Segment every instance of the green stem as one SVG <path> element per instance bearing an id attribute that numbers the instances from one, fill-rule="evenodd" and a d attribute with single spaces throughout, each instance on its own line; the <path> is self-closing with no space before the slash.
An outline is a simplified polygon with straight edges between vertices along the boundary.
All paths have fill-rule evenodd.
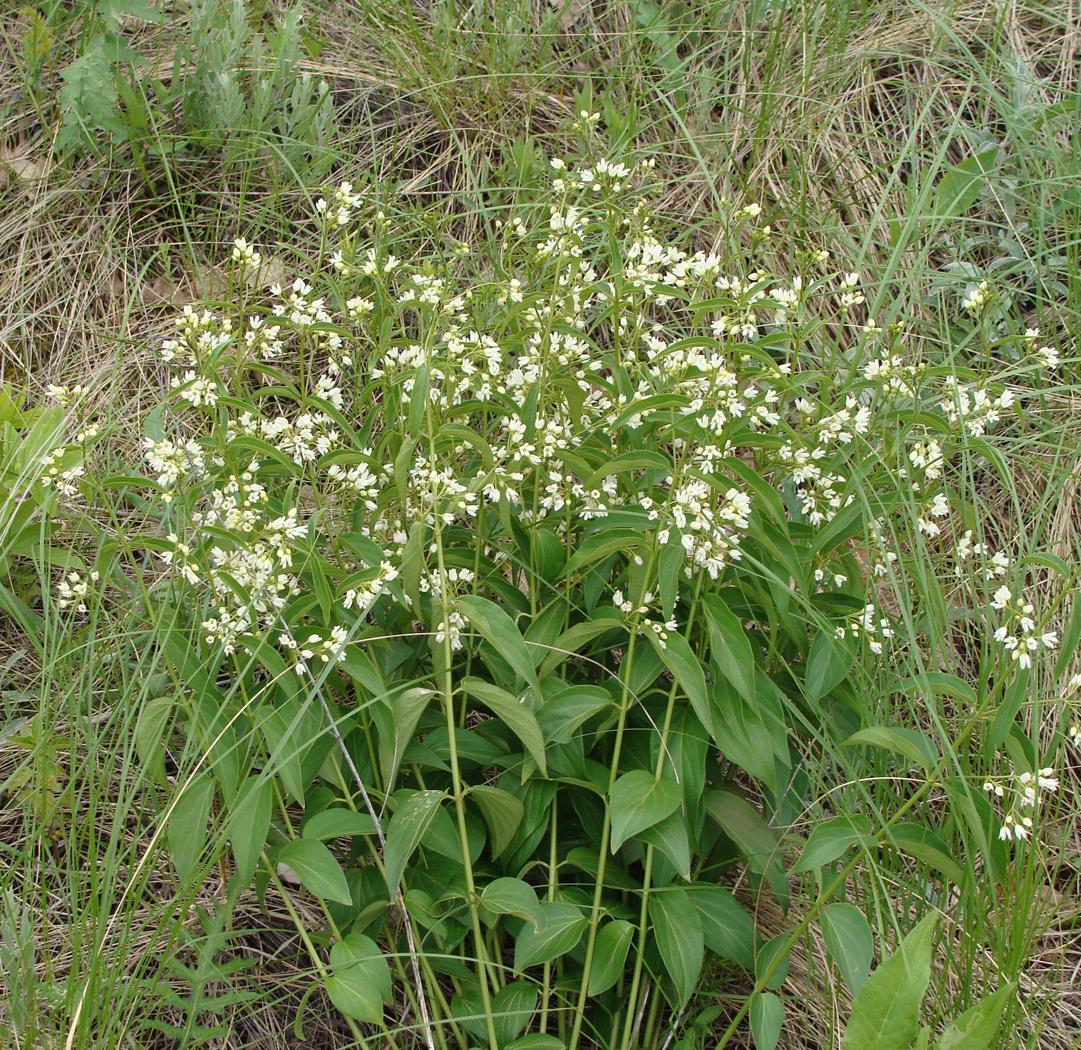
<path id="1" fill-rule="evenodd" d="M 440 600 L 444 625 L 443 654 L 443 706 L 448 735 L 451 772 L 457 828 L 466 882 L 468 907 L 477 958 L 477 970 L 490 1050 L 499 1050 L 492 1012 L 489 984 L 488 959 L 480 923 L 476 891 L 469 846 L 464 793 L 457 750 L 456 733 L 457 728 L 454 711 L 453 662 L 453 650 L 450 633 L 450 607 L 441 531 L 437 526 L 435 533 L 437 562 L 440 581 Z"/>
<path id="2" fill-rule="evenodd" d="M 597 877 L 592 903 L 583 970 L 570 1042 L 570 1050 L 576 1050 L 581 1034 L 581 1029 L 588 993 L 588 989 L 602 907 L 602 901 L 611 829 L 610 807 L 606 804 L 599 847 Z M 611 762 L 607 796 L 609 799 L 618 776 L 622 746 L 626 723 L 632 700 L 630 684 L 639 623 L 637 617 L 631 626 L 627 655 L 625 663 L 619 715 Z"/>

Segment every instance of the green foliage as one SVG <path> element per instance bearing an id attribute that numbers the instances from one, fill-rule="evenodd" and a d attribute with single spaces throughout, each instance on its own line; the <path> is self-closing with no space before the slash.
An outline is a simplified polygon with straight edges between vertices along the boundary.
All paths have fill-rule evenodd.
<path id="1" fill-rule="evenodd" d="M 1014 401 L 988 365 L 908 364 L 898 332 L 871 331 L 846 348 L 854 379 L 818 365 L 835 348 L 831 305 L 839 295 L 841 321 L 863 301 L 853 275 L 837 282 L 813 269 L 791 285 L 725 273 L 761 274 L 757 210 L 730 205 L 721 223 L 723 260 L 664 246 L 645 192 L 650 173 L 592 155 L 588 138 L 583 157 L 520 195 L 553 215 L 546 225 L 493 228 L 494 280 L 435 254 L 426 234 L 393 229 L 379 204 L 344 182 L 319 201 L 312 271 L 251 318 L 243 271 L 259 266 L 256 250 L 240 241 L 232 258 L 234 289 L 248 314 L 186 313 L 161 353 L 177 374 L 168 410 L 151 416 L 145 444 L 159 516 L 148 538 L 171 568 L 147 595 L 151 639 L 189 697 L 177 727 L 207 758 L 168 813 L 168 847 L 182 876 L 233 851 L 236 890 L 250 881 L 312 897 L 327 927 L 303 930 L 329 998 L 351 1022 L 380 1030 L 385 1002 L 404 994 L 418 1018 L 443 1017 L 489 1047 L 556 1032 L 565 1045 L 634 1045 L 648 982 L 678 1017 L 710 966 L 735 965 L 756 981 L 730 1024 L 748 1018 L 757 1046 L 779 1045 L 790 953 L 808 922 L 819 921 L 830 958 L 856 997 L 848 1045 L 911 1044 L 930 969 L 931 925 L 923 924 L 868 980 L 873 934 L 859 908 L 833 899 L 858 861 L 892 850 L 957 884 L 955 815 L 913 822 L 914 808 L 944 774 L 942 741 L 888 719 L 889 696 L 940 692 L 985 708 L 1024 680 L 1012 652 L 1055 648 L 1025 609 L 995 591 L 1005 573 L 972 562 L 972 614 L 1004 625 L 982 660 L 996 688 L 986 697 L 954 674 L 895 675 L 887 657 L 897 622 L 875 605 L 875 576 L 908 570 L 950 511 L 966 471 L 983 469 L 993 431 Z M 814 802 L 801 757 L 831 741 L 854 783 L 880 763 L 919 777 L 881 825 L 859 812 L 835 812 L 812 828 L 795 860 L 789 828 Z M 794 878 L 813 877 L 822 888 L 809 914 L 790 930 L 763 941 L 746 902 L 720 883 L 738 871 L 786 910 Z M 151 705 L 140 751 L 149 775 L 161 775 L 153 734 L 170 716 Z M 914 480 L 909 503 L 892 486 L 899 471 Z M 887 523 L 901 512 L 912 520 L 886 541 Z M 1018 749 L 1014 766 L 1035 769 L 1035 752 Z M 389 252 L 390 238 L 415 252 L 405 263 Z M 958 810 L 987 822 L 968 792 Z M 930 600 L 917 610 L 929 632 L 937 611 Z M 214 806 L 223 808 L 222 834 L 212 835 Z M 328 968 L 315 946 L 334 939 Z M 962 738 L 986 722 L 977 711 Z"/>
<path id="2" fill-rule="evenodd" d="M 882 21 L 868 4 L 807 5 L 778 19 L 770 5 L 634 4 L 627 12 L 509 5 L 378 5 L 308 11 L 334 50 L 321 69 L 362 64 L 379 89 L 335 146 L 389 176 L 339 229 L 335 190 L 317 235 L 306 217 L 265 203 L 234 216 L 236 171 L 319 173 L 328 154 L 330 94 L 296 70 L 323 45 L 282 5 L 193 4 L 199 32 L 97 14 L 80 46 L 91 59 L 59 83 L 73 149 L 108 150 L 117 179 L 127 159 L 181 180 L 137 229 L 171 244 L 178 218 L 203 253 L 239 218 L 289 272 L 273 301 L 235 272 L 207 307 L 234 326 L 180 333 L 199 347 L 144 436 L 177 445 L 178 478 L 155 486 L 126 463 L 102 485 L 101 464 L 143 437 L 124 411 L 105 423 L 117 446 L 77 440 L 79 407 L 47 444 L 91 472 L 63 499 L 29 484 L 31 525 L 3 565 L 35 653 L 8 658 L 4 700 L 21 714 L 0 736 L 19 768 L 0 788 L 28 829 L 10 878 L 32 905 L 4 904 L 5 1013 L 24 1044 L 141 1045 L 154 1029 L 182 1045 L 242 1040 L 237 1029 L 272 1008 L 297 1040 L 411 1047 L 431 1033 L 439 1046 L 730 1046 L 746 1021 L 757 1046 L 784 1046 L 836 989 L 835 1023 L 867 982 L 875 930 L 936 910 L 952 918 L 943 994 L 932 995 L 917 1046 L 1002 977 L 1002 988 L 947 1027 L 942 1046 L 992 1039 L 1042 920 L 1033 881 L 1054 868 L 1056 800 L 1026 807 L 1023 784 L 1067 746 L 1058 725 L 1081 617 L 1065 618 L 1071 561 L 1033 554 L 1049 534 L 1066 554 L 1055 488 L 1072 470 L 1068 391 L 1020 332 L 1048 307 L 1049 342 L 1070 346 L 1066 255 L 1075 211 L 1069 106 L 1016 57 L 980 38 L 980 127 L 967 129 L 966 70 L 951 47 L 964 28 L 928 9 L 938 37 L 919 49 L 935 104 L 859 46 Z M 538 141 L 504 142 L 508 113 L 555 139 L 573 134 L 567 108 L 602 112 L 577 121 L 587 147 L 574 172 L 642 135 L 656 154 L 673 215 L 609 187 L 585 193 L 581 250 L 591 277 L 537 259 L 551 206 L 563 209 Z M 750 497 L 749 523 L 717 579 L 684 561 L 689 526 L 657 524 L 673 507 L 671 476 L 702 483 L 715 510 L 730 487 Z M 660 245 L 709 248 L 744 288 L 640 276 L 629 250 L 649 224 Z M 1040 631 L 1067 622 L 1060 648 L 1019 669 L 994 632 L 1023 618 L 991 604 L 1000 582 L 1033 601 Z M 474 329 L 496 340 L 502 377 L 542 346 L 540 368 L 510 390 L 447 392 L 466 377 L 457 338 Z M 64 63 L 82 3 L 25 21 L 24 53 L 49 72 L 49 50 Z M 1018 399 L 981 435 L 950 415 L 946 381 Z M 74 945 L 59 976 L 33 940 L 39 885 Z M 80 603 L 58 589 L 106 534 L 121 552 Z M 837 269 L 865 269 L 850 307 L 813 248 L 838 214 Z M 237 427 L 244 411 L 265 422 L 313 416 L 329 444 L 298 460 L 303 434 Z M 784 456 L 822 451 L 843 506 L 805 506 L 817 483 Z M 850 398 L 874 408 L 873 426 L 842 447 L 822 439 Z M 748 173 L 765 180 L 767 230 L 726 198 Z M 204 516 L 254 462 L 250 507 L 208 522 Z M 816 922 L 841 982 L 796 963 Z M 267 606 L 257 561 L 268 555 L 298 590 Z M 957 554 L 964 531 L 1010 556 L 1002 579 L 985 556 Z M 747 415 L 749 389 L 777 393 L 781 426 Z M 327 314 L 315 318 L 289 296 L 292 277 L 310 278 Z M 295 509 L 304 532 L 260 549 L 255 539 Z M 191 932 L 191 902 L 222 887 L 205 936 Z M 773 320 L 797 273 L 806 296 L 796 324 Z M 251 615 L 230 640 L 207 624 L 244 604 Z M 986 307 L 961 309 L 961 292 L 994 275 Z M 519 470 L 509 451 L 552 441 L 542 461 Z M 429 492 L 433 464 L 467 489 Z M 247 923 L 258 899 L 260 931 L 233 930 L 237 900 Z M 282 326 L 280 354 L 248 322 Z M 753 316 L 756 338 L 711 325 Z M 728 372 L 735 386 L 695 390 L 693 381 Z M 178 58 L 153 77 L 138 53 Z M 1059 175 L 1044 179 L 1043 147 L 1059 151 Z M 940 479 L 925 469 L 930 440 L 942 449 Z M 487 370 L 483 350 L 466 341 L 473 377 Z M 928 512 L 939 487 L 950 503 L 945 521 Z M 743 403 L 711 432 L 708 410 Z"/>
<path id="3" fill-rule="evenodd" d="M 143 0 L 81 0 L 72 11 L 54 10 L 54 33 L 74 32 L 74 57 L 60 72 L 58 149 L 66 153 L 101 153 L 125 145 L 142 165 L 151 155 L 170 161 L 183 154 L 206 151 L 229 166 L 282 171 L 291 177 L 318 178 L 328 170 L 333 123 L 332 103 L 328 85 L 299 70 L 316 43 L 301 27 L 302 5 L 287 8 L 273 27 L 263 32 L 242 0 L 194 0 L 186 33 L 178 41 L 169 73 L 146 77 L 147 59 L 135 29 L 164 23 L 160 8 Z M 38 54 L 48 21 L 40 21 L 25 46 Z M 46 56 L 42 54 L 26 71 L 36 79 Z"/>
<path id="4" fill-rule="evenodd" d="M 896 951 L 879 965 L 855 996 L 843 1044 L 846 1050 L 874 1046 L 907 1050 L 915 1045 L 930 1046 L 931 1031 L 919 1025 L 919 1011 L 932 975 L 932 950 L 938 915 L 927 916 L 902 939 Z M 1008 982 L 991 995 L 973 1005 L 949 1024 L 936 1044 L 937 1050 L 986 1050 L 995 1043 L 1003 1011 L 1014 989 Z M 833 909 L 846 906 L 833 904 Z"/>
<path id="5" fill-rule="evenodd" d="M 874 1046 L 895 1050 L 907 1050 L 915 1040 L 919 1031 L 919 1010 L 931 976 L 932 948 L 938 916 L 928 915 L 901 941 L 897 950 L 875 970 L 854 999 L 852 1013 L 845 1033 L 844 1050 Z"/>

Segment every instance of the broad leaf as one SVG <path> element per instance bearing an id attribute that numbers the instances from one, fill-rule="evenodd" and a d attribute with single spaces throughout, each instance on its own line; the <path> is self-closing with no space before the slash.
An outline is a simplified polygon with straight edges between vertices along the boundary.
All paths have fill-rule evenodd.
<path id="1" fill-rule="evenodd" d="M 252 776 L 247 779 L 241 787 L 231 808 L 228 827 L 231 845 L 238 872 L 249 878 L 255 870 L 270 827 L 273 797 L 273 782 L 267 777 Z"/>
<path id="2" fill-rule="evenodd" d="M 535 714 L 522 702 L 505 690 L 477 678 L 465 678 L 461 687 L 470 695 L 484 703 L 518 738 L 536 764 L 542 775 L 547 776 L 547 769 L 544 740 Z"/>
<path id="3" fill-rule="evenodd" d="M 613 919 L 602 926 L 597 934 L 593 963 L 590 973 L 588 988 L 588 994 L 592 996 L 599 995 L 613 986 L 624 972 L 628 952 L 634 935 L 635 929 L 629 921 L 618 919 Z"/>
<path id="4" fill-rule="evenodd" d="M 638 769 L 622 775 L 613 785 L 610 802 L 611 816 L 611 850 L 614 854 L 631 837 L 665 819 L 680 806 L 681 794 L 678 784 L 667 780 L 655 781 L 653 774 Z"/>
<path id="5" fill-rule="evenodd" d="M 844 1050 L 907 1050 L 919 1033 L 919 1012 L 931 975 L 932 944 L 938 916 L 932 913 L 921 921 L 901 942 L 894 954 L 878 966 L 855 998 L 843 1043 Z"/>
<path id="6" fill-rule="evenodd" d="M 533 660 L 525 641 L 514 622 L 506 612 L 491 600 L 473 595 L 465 595 L 457 600 L 458 608 L 484 640 L 491 644 L 521 679 L 539 690 Z"/>
<path id="7" fill-rule="evenodd" d="M 711 631 L 711 654 L 721 673 L 746 700 L 753 704 L 756 696 L 755 683 L 755 660 L 750 641 L 742 624 L 719 595 L 709 594 L 702 599 Z"/>
<path id="8" fill-rule="evenodd" d="M 707 811 L 739 848 L 752 870 L 766 876 L 775 893 L 782 902 L 787 899 L 787 881 L 780 864 L 781 855 L 776 831 L 768 825 L 757 810 L 744 798 L 734 792 L 725 790 L 717 790 L 707 793 L 705 800 Z"/>
<path id="9" fill-rule="evenodd" d="M 815 870 L 835 860 L 847 851 L 852 846 L 874 840 L 869 838 L 871 825 L 866 816 L 856 815 L 851 817 L 837 817 L 813 829 L 798 861 L 792 869 L 793 873 Z"/>
<path id="10" fill-rule="evenodd" d="M 277 863 L 286 865 L 296 876 L 305 889 L 319 897 L 347 905 L 352 903 L 351 893 L 343 870 L 328 848 L 322 842 L 301 838 L 288 843 L 278 852 Z"/>
<path id="11" fill-rule="evenodd" d="M 514 958 L 514 968 L 518 971 L 553 960 L 571 951 L 577 944 L 588 923 L 586 918 L 578 908 L 565 902 L 539 902 L 537 908 L 538 926 L 534 927 L 527 923 L 522 928 L 516 940 Z"/>
<path id="12" fill-rule="evenodd" d="M 937 1050 L 991 1050 L 999 1030 L 1003 1010 L 1014 989 L 1012 984 L 1006 984 L 990 996 L 977 1003 L 964 1012 L 943 1032 Z"/>
<path id="13" fill-rule="evenodd" d="M 704 938 L 700 915 L 683 889 L 657 891 L 650 897 L 648 907 L 657 946 L 666 970 L 673 983 L 676 993 L 676 1005 L 682 1005 L 691 997 L 700 975 L 704 957 Z"/>
<path id="14" fill-rule="evenodd" d="M 193 875 L 208 838 L 208 823 L 214 792 L 214 783 L 208 774 L 200 774 L 185 786 L 168 819 L 167 840 L 174 865 L 182 880 L 186 881 Z"/>
<path id="15" fill-rule="evenodd" d="M 676 631 L 667 631 L 667 642 L 662 643 L 651 631 L 649 634 L 667 668 L 673 675 L 690 702 L 693 709 L 702 725 L 711 736 L 716 736 L 712 707 L 702 666 L 686 639 Z"/>
<path id="16" fill-rule="evenodd" d="M 754 970 L 756 936 L 754 924 L 750 916 L 727 888 L 710 884 L 696 883 L 687 888 L 688 898 L 698 911 L 702 926 L 705 945 L 712 952 L 722 958 L 733 961 L 748 971 Z"/>
<path id="17" fill-rule="evenodd" d="M 524 814 L 524 805 L 518 798 L 506 791 L 489 785 L 477 785 L 470 789 L 469 794 L 477 804 L 489 829 L 491 854 L 493 858 L 498 857 L 512 841 L 522 821 Z"/>
<path id="18" fill-rule="evenodd" d="M 851 993 L 855 996 L 866 981 L 873 954 L 873 936 L 865 917 L 859 909 L 848 903 L 838 902 L 826 906 L 820 919 L 826 947 L 830 957 L 837 966 Z"/>
<path id="19" fill-rule="evenodd" d="M 384 862 L 387 884 L 392 897 L 396 894 L 401 878 L 409 859 L 419 844 L 445 796 L 443 792 L 432 790 L 415 792 L 399 804 L 388 825 L 384 850 Z"/>
<path id="20" fill-rule="evenodd" d="M 772 992 L 766 991 L 756 994 L 751 1001 L 749 1011 L 749 1019 L 755 1050 L 774 1050 L 778 1043 L 784 1018 L 784 1008 L 782 1000 Z"/>
<path id="21" fill-rule="evenodd" d="M 302 837 L 322 841 L 343 837 L 362 836 L 370 836 L 375 834 L 375 825 L 370 815 L 347 808 L 335 807 L 316 814 L 306 821 L 302 828 Z"/>
<path id="22" fill-rule="evenodd" d="M 902 755 L 926 771 L 932 770 L 938 762 L 938 753 L 935 747 L 927 737 L 919 730 L 884 726 L 875 726 L 859 730 L 843 742 L 845 746 L 856 746 L 867 745 L 891 750 Z"/>
<path id="23" fill-rule="evenodd" d="M 388 965 L 377 944 L 369 938 L 358 933 L 352 933 L 332 946 L 330 953 L 330 972 L 325 984 L 328 995 L 337 1009 L 352 1019 L 373 1024 L 381 1023 L 383 1019 L 383 1004 L 390 1001 L 392 994 L 391 976 Z"/>
<path id="24" fill-rule="evenodd" d="M 497 916 L 510 915 L 522 919 L 534 928 L 538 926 L 541 914 L 536 892 L 532 886 L 520 879 L 509 877 L 502 877 L 494 880 L 485 887 L 480 896 L 480 902 L 483 908 Z"/>

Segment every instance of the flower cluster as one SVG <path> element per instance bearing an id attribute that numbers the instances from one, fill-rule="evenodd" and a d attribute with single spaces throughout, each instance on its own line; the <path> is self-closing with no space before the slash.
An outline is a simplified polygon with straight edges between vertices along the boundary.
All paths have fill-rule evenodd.
<path id="1" fill-rule="evenodd" d="M 257 648 L 269 636 L 302 676 L 342 659 L 344 640 L 369 621 L 387 621 L 459 652 L 470 640 L 458 597 L 487 594 L 543 609 L 562 586 L 559 565 L 591 543 L 601 552 L 577 569 L 598 596 L 606 586 L 627 621 L 651 633 L 661 648 L 687 622 L 689 590 L 756 574 L 762 552 L 786 529 L 808 543 L 835 524 L 866 544 L 867 579 L 853 569 L 845 547 L 811 552 L 815 598 L 842 593 L 849 614 L 835 632 L 881 655 L 894 630 L 873 589 L 904 567 L 903 548 L 885 540 L 890 510 L 864 498 L 877 488 L 902 488 L 924 545 L 953 544 L 955 569 L 999 585 L 993 604 L 1004 616 L 995 636 L 1020 668 L 1058 643 L 1054 632 L 1037 629 L 1032 607 L 1010 593 L 1012 562 L 967 532 L 955 541 L 956 463 L 969 438 L 990 435 L 1020 396 L 985 373 L 964 380 L 928 365 L 901 325 L 856 324 L 852 314 L 866 302 L 860 273 L 830 273 L 824 248 L 798 254 L 798 272 L 777 274 L 762 256 L 770 234 L 755 203 L 728 204 L 721 238 L 708 249 L 685 245 L 663 228 L 647 198 L 650 164 L 594 156 L 578 164 L 554 159 L 544 207 L 513 208 L 497 225 L 497 246 L 480 274 L 468 245 L 404 258 L 387 215 L 345 181 L 316 203 L 317 252 L 264 298 L 245 287 L 234 312 L 187 306 L 161 348 L 174 411 L 168 436 L 147 437 L 143 451 L 163 508 L 164 561 L 175 583 L 197 591 L 201 639 L 225 653 Z M 801 347 L 821 337 L 844 349 L 848 379 L 815 368 Z M 264 256 L 240 238 L 233 245 L 234 272 L 256 270 Z M 56 465 L 53 484 L 73 486 L 79 467 L 68 479 Z"/>
<path id="2" fill-rule="evenodd" d="M 994 639 L 1002 645 L 1012 661 L 1016 661 L 1021 668 L 1032 667 L 1032 656 L 1041 649 L 1055 649 L 1058 644 L 1057 632 L 1041 630 L 1036 623 L 1034 606 L 1022 597 L 1014 598 L 1009 588 L 1004 585 L 995 590 L 991 603 L 993 608 L 1003 613 L 1004 622 L 995 630 Z"/>
<path id="3" fill-rule="evenodd" d="M 985 781 L 983 788 L 993 797 L 1003 801 L 1007 808 L 999 832 L 999 838 L 1003 840 L 1027 840 L 1033 832 L 1041 795 L 1056 792 L 1060 786 L 1053 767 L 1044 767 L 1035 772 L 1025 771 L 1014 773 L 1005 778 Z"/>
<path id="4" fill-rule="evenodd" d="M 85 614 L 87 610 L 86 601 L 90 593 L 91 585 L 98 582 L 100 578 L 98 571 L 93 570 L 85 576 L 75 571 L 71 571 L 63 576 L 58 583 L 56 589 L 58 608 L 62 610 L 71 609 L 80 614 Z"/>

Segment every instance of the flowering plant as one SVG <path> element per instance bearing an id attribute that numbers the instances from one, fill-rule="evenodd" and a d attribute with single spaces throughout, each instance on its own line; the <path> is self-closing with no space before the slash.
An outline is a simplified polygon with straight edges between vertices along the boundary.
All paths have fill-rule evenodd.
<path id="1" fill-rule="evenodd" d="M 305 940 L 329 996 L 358 1034 L 377 1030 L 393 1045 L 411 1028 L 430 1046 L 647 1046 L 691 998 L 708 956 L 754 975 L 753 993 L 731 1010 L 728 1037 L 749 1010 L 757 1038 L 784 1013 L 777 982 L 788 953 L 870 847 L 896 850 L 945 880 L 956 878 L 949 837 L 975 836 L 995 871 L 1028 833 L 1036 804 L 1025 796 L 995 836 L 980 835 L 997 818 L 980 788 L 1003 745 L 1041 791 L 1056 784 L 1009 710 L 1037 653 L 1055 649 L 1058 635 L 1022 594 L 1029 569 L 985 537 L 964 502 L 966 478 L 999 460 L 990 440 L 1025 400 L 1024 371 L 998 375 L 991 356 L 931 355 L 902 328 L 875 325 L 858 273 L 832 274 L 825 249 L 799 250 L 784 275 L 758 205 L 728 204 L 712 243 L 689 247 L 650 200 L 651 165 L 590 157 L 552 163 L 548 186 L 522 191 L 494 226 L 495 254 L 418 236 L 406 255 L 402 230 L 349 182 L 316 204 L 306 272 L 262 302 L 245 280 L 263 264 L 259 249 L 240 238 L 233 251 L 234 300 L 185 309 L 160 355 L 171 376 L 170 413 L 148 420 L 144 452 L 160 525 L 147 540 L 166 569 L 150 592 L 155 637 L 183 692 L 179 719 L 205 756 L 169 813 L 184 865 L 212 858 L 206 815 L 220 801 L 237 890 L 251 882 L 315 896 L 330 938 Z M 880 751 L 903 761 L 905 797 L 877 831 L 864 816 L 839 815 L 802 840 L 798 827 L 812 800 L 800 757 L 825 741 L 848 742 L 856 780 Z M 978 669 L 926 670 L 955 621 L 941 601 L 899 606 L 911 574 L 938 574 L 985 632 Z M 930 735 L 889 724 L 890 696 L 953 697 L 966 706 L 953 740 L 974 745 L 971 775 L 954 776 Z M 766 941 L 755 927 L 756 894 L 789 906 L 792 876 L 814 871 L 823 890 L 783 936 Z M 938 784 L 960 814 L 920 827 L 903 821 Z M 1013 338 L 1042 375 L 1050 359 L 1033 335 Z M 903 680 L 892 670 L 897 645 L 925 669 Z M 88 586 L 76 576 L 62 582 L 64 602 L 79 603 Z M 392 995 L 404 1002 L 399 1026 L 381 1027 Z M 967 295 L 962 314 L 979 327 L 980 297 Z"/>

